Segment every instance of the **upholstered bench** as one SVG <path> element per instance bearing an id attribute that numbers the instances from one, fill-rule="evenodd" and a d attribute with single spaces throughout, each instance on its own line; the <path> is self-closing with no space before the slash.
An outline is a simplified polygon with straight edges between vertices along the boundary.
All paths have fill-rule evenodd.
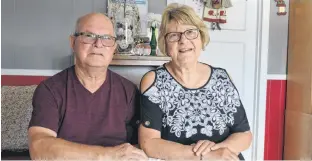
<path id="1" fill-rule="evenodd" d="M 28 148 L 28 138 L 27 134 L 29 122 L 31 117 L 32 109 L 32 100 L 33 94 L 38 84 L 43 80 L 47 78 L 43 76 L 18 76 L 2 75 L 1 78 L 1 160 L 30 160 Z"/>

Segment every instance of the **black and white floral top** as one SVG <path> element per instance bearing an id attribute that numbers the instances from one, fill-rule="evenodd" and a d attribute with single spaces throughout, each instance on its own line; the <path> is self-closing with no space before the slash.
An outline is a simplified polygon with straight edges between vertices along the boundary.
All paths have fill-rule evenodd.
<path id="1" fill-rule="evenodd" d="M 225 69 L 210 66 L 211 68 L 211 75 L 206 84 L 199 88 L 193 89 L 186 88 L 173 78 L 164 65 L 159 67 L 155 71 L 156 75 L 153 83 L 141 96 L 141 101 L 142 117 L 141 119 L 143 126 L 157 130 L 161 132 L 161 138 L 187 145 L 193 144 L 200 140 L 209 140 L 218 143 L 224 141 L 231 133 L 249 131 L 250 129 L 249 125 L 243 105 L 240 99 L 238 91 L 227 73 Z M 242 155 L 240 154 L 239 158 L 243 159 Z"/>

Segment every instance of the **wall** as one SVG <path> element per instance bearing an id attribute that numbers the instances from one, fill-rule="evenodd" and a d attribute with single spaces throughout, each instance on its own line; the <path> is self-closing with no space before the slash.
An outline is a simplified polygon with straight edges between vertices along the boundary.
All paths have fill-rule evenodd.
<path id="1" fill-rule="evenodd" d="M 287 54 L 288 32 L 288 13 L 284 16 L 279 16 L 276 14 L 277 10 L 276 3 L 274 0 L 270 0 L 271 2 L 270 24 L 270 33 L 269 40 L 270 46 L 269 44 L 268 74 L 273 75 L 285 75 L 286 73 Z M 286 6 L 287 6 L 287 10 L 288 12 L 289 1 L 290 0 L 285 0 Z"/>
<path id="2" fill-rule="evenodd" d="M 69 35 L 73 32 L 76 19 L 85 14 L 91 12 L 107 12 L 107 0 L 52 0 L 2 0 L 1 10 L 2 18 L 2 47 L 2 58 L 1 56 L 2 69 L 25 69 L 48 70 L 61 70 L 71 65 L 72 64 L 71 51 L 69 47 Z M 152 69 L 148 67 L 111 67 L 112 70 L 121 74 L 137 84 L 138 84 L 143 74 Z M 159 1 L 149 1 L 149 12 L 161 13 L 166 5 L 166 0 L 161 0 Z"/>

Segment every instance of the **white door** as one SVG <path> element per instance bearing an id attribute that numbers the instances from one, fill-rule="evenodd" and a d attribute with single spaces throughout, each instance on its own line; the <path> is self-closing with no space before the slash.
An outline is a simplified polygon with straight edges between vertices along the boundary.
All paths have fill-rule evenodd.
<path id="1" fill-rule="evenodd" d="M 227 11 L 227 23 L 221 26 L 221 31 L 217 30 L 209 31 L 211 39 L 210 43 L 200 57 L 200 61 L 219 67 L 225 68 L 231 76 L 235 84 L 238 89 L 247 114 L 248 119 L 251 127 L 251 131 L 254 132 L 255 124 L 254 119 L 256 118 L 255 111 L 257 104 L 255 101 L 256 91 L 256 69 L 258 60 L 257 60 L 257 30 L 258 22 L 257 18 L 258 10 L 258 4 L 257 0 L 232 0 L 233 7 L 229 8 Z M 255 158 L 252 147 L 245 151 L 243 153 L 246 160 L 252 160 Z"/>

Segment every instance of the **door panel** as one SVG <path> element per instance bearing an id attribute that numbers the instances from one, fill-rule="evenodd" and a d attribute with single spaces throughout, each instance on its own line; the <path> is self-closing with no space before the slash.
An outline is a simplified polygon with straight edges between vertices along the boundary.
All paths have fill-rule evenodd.
<path id="1" fill-rule="evenodd" d="M 246 24 L 247 18 L 246 20 L 246 15 L 248 11 L 248 5 L 246 2 L 246 0 L 232 0 L 233 7 L 228 8 L 227 10 L 227 14 L 228 20 L 227 18 L 227 23 L 223 25 L 222 29 L 231 30 L 246 30 Z"/>
<path id="2" fill-rule="evenodd" d="M 312 24 L 312 20 L 310 15 L 312 15 L 312 1 L 306 0 L 302 0 L 298 1 L 292 0 L 291 2 L 290 0 L 289 37 L 288 62 L 288 77 L 287 100 L 287 106 L 286 110 L 294 110 L 299 112 L 303 112 L 308 114 L 312 114 L 311 101 L 311 71 L 312 67 L 311 63 L 312 59 L 312 36 L 311 32 Z"/>
<path id="3" fill-rule="evenodd" d="M 231 76 L 235 84 L 238 89 L 247 114 L 248 119 L 251 127 L 251 131 L 254 132 L 255 122 L 254 120 L 257 114 L 255 113 L 257 102 L 255 102 L 256 70 L 258 60 L 256 60 L 257 50 L 257 25 L 258 1 L 254 0 L 247 1 L 245 0 L 232 0 L 233 7 L 229 8 L 227 13 L 228 17 L 228 23 L 221 25 L 222 30 L 209 31 L 211 39 L 210 43 L 200 57 L 200 61 L 219 67 L 226 69 Z M 244 151 L 243 154 L 246 160 L 255 160 L 256 154 L 253 153 L 257 148 L 252 146 L 248 150 Z M 262 109 L 266 107 L 258 107 Z"/>
<path id="4" fill-rule="evenodd" d="M 312 141 L 311 137 L 312 129 L 312 115 L 299 112 L 291 110 L 287 110 L 286 113 L 285 136 L 286 140 L 284 152 L 284 159 L 287 160 L 311 160 L 312 158 Z"/>
<path id="5" fill-rule="evenodd" d="M 312 64 L 312 36 L 311 31 L 312 25 L 312 21 L 311 17 L 312 13 L 312 1 L 308 0 L 290 0 L 289 25 L 289 37 L 288 60 L 287 94 L 285 123 L 284 158 L 286 160 L 312 160 L 312 139 L 311 135 L 312 129 Z"/>

